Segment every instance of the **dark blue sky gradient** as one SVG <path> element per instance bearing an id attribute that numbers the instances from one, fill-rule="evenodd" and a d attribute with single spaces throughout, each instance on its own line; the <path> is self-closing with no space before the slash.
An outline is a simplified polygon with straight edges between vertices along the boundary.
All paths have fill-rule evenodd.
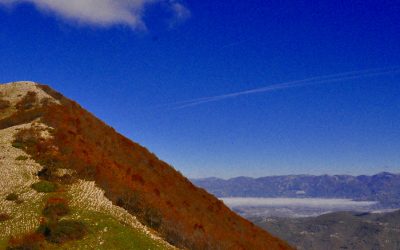
<path id="1" fill-rule="evenodd" d="M 189 177 L 219 176 L 228 177 L 241 175 L 254 176 L 307 173 L 312 174 L 369 174 L 382 171 L 400 172 L 400 73 L 249 95 L 181 109 L 174 109 L 165 104 L 266 86 L 283 82 L 357 70 L 400 66 L 400 1 L 231 1 L 187 0 L 186 5 L 192 14 L 190 19 L 172 28 L 166 24 L 162 9 L 152 8 L 147 12 L 146 21 L 149 31 L 133 31 L 130 27 L 118 26 L 107 28 L 79 26 L 65 22 L 57 17 L 37 11 L 30 5 L 20 5 L 13 10 L 0 9 L 0 82 L 30 80 L 48 84 L 76 101 L 122 133 L 145 146 Z"/>

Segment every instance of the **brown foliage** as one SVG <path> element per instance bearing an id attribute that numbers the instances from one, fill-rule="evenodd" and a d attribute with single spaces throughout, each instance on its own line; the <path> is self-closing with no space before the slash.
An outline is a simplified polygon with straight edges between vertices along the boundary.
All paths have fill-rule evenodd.
<path id="1" fill-rule="evenodd" d="M 42 116 L 43 115 L 45 106 L 40 107 L 38 104 L 38 100 L 36 92 L 29 92 L 15 105 L 18 111 L 7 117 L 0 120 L 0 129 L 4 129 L 9 127 L 26 123 L 30 122 Z M 0 109 L 1 111 L 2 102 L 0 97 Z"/>
<path id="2" fill-rule="evenodd" d="M 60 93 L 54 90 L 47 85 L 45 85 L 39 84 L 38 87 L 40 87 L 42 90 L 55 99 L 58 100 L 64 99 L 64 96 Z"/>
<path id="3" fill-rule="evenodd" d="M 4 110 L 10 107 L 11 105 L 11 103 L 9 101 L 5 100 L 0 97 L 0 111 Z"/>
<path id="4" fill-rule="evenodd" d="M 124 137 L 83 109 L 77 104 L 58 95 L 61 105 L 48 105 L 43 114 L 42 121 L 55 129 L 54 134 L 54 139 L 44 142 L 40 141 L 36 145 L 26 149 L 36 161 L 45 162 L 49 165 L 60 164 L 75 170 L 78 176 L 94 180 L 106 192 L 106 196 L 115 203 L 135 215 L 144 223 L 153 227 L 166 239 L 175 246 L 192 249 L 291 249 L 288 245 L 242 218 L 230 210 L 219 200 L 202 189 L 196 187 L 187 179 L 174 169 L 146 149 Z"/>
<path id="5" fill-rule="evenodd" d="M 43 215 L 53 221 L 57 220 L 61 217 L 69 214 L 70 210 L 66 200 L 62 198 L 49 198 L 42 212 Z"/>
<path id="6" fill-rule="evenodd" d="M 8 214 L 0 213 L 0 222 L 6 221 L 11 219 L 11 218 Z"/>
<path id="7" fill-rule="evenodd" d="M 83 238 L 88 232 L 86 224 L 80 221 L 74 220 L 61 220 L 62 217 L 68 215 L 70 211 L 69 209 L 67 199 L 60 197 L 50 197 L 47 201 L 42 213 L 45 217 L 41 219 L 41 224 L 34 233 L 30 233 L 17 238 L 13 236 L 9 241 L 9 247 L 6 249 L 35 249 L 43 249 L 43 240 L 56 244 L 62 244 L 68 241 L 79 240 Z"/>
<path id="8" fill-rule="evenodd" d="M 34 108 L 38 101 L 37 93 L 35 92 L 29 91 L 16 105 L 17 110 L 22 111 L 28 110 Z"/>
<path id="9" fill-rule="evenodd" d="M 7 195 L 5 199 L 8 201 L 12 201 L 16 203 L 16 204 L 20 204 L 23 203 L 23 200 L 20 199 L 18 195 L 19 194 L 13 193 L 11 193 Z"/>
<path id="10" fill-rule="evenodd" d="M 43 108 L 35 108 L 35 109 L 24 111 L 19 111 L 15 113 L 10 116 L 0 120 L 0 129 L 4 129 L 9 127 L 18 125 L 30 122 L 42 116 L 44 112 L 43 113 Z"/>
<path id="11" fill-rule="evenodd" d="M 43 242 L 44 238 L 42 234 L 38 233 L 30 233 L 32 234 L 28 234 L 21 237 L 13 237 L 9 240 L 7 250 L 22 250 L 20 249 L 27 250 L 36 250 L 43 249 Z"/>
<path id="12" fill-rule="evenodd" d="M 72 220 L 60 220 L 62 221 L 51 222 L 41 225 L 37 231 L 39 233 L 44 236 L 47 241 L 57 244 L 62 244 L 69 241 L 78 240 L 82 239 L 87 234 L 88 230 L 86 226 L 83 222 Z"/>
<path id="13" fill-rule="evenodd" d="M 7 195 L 5 199 L 8 201 L 17 201 L 19 198 L 17 194 L 15 193 L 11 193 Z"/>

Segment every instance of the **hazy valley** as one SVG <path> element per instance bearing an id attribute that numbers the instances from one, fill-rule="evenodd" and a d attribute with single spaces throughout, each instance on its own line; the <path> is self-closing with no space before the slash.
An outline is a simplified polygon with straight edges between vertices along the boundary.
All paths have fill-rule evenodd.
<path id="1" fill-rule="evenodd" d="M 299 249 L 309 250 L 328 249 L 356 249 L 371 250 L 388 249 L 386 250 L 400 249 L 400 209 L 394 212 L 379 213 L 343 212 L 330 213 L 314 217 L 293 218 L 273 217 L 254 217 L 250 219 L 273 234 L 282 238 L 294 245 Z"/>
<path id="2" fill-rule="evenodd" d="M 215 178 L 208 178 L 193 181 L 216 195 L 235 211 L 279 237 L 286 240 L 299 249 L 309 250 L 330 249 L 389 249 L 400 249 L 400 224 L 399 183 L 400 175 L 396 174 L 383 172 L 372 176 L 351 176 L 347 175 L 327 176 L 296 175 L 286 176 L 276 176 L 257 178 L 240 177 L 227 180 Z"/>

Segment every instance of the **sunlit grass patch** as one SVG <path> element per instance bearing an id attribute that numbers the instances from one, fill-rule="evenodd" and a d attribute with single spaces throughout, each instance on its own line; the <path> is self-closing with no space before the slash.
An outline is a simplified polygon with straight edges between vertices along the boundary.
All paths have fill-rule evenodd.
<path id="1" fill-rule="evenodd" d="M 57 185 L 55 183 L 47 181 L 41 180 L 43 181 L 40 181 L 31 185 L 31 186 L 35 191 L 43 193 L 48 193 L 57 191 Z"/>
<path id="2" fill-rule="evenodd" d="M 29 159 L 29 157 L 22 155 L 19 156 L 15 158 L 17 159 L 14 160 L 20 161 L 24 161 L 28 159 Z"/>
<path id="3" fill-rule="evenodd" d="M 23 149 L 24 148 L 24 144 L 23 143 L 18 141 L 14 141 L 13 143 L 12 141 L 12 145 L 14 148 Z"/>
<path id="4" fill-rule="evenodd" d="M 0 237 L 0 249 L 6 249 L 7 245 L 7 240 L 5 239 L 1 239 Z"/>
<path id="5" fill-rule="evenodd" d="M 48 247 L 51 249 L 97 249 L 101 250 L 116 249 L 114 250 L 123 249 L 150 249 L 155 250 L 168 249 L 172 249 L 153 239 L 145 233 L 139 230 L 123 224 L 111 216 L 104 213 L 84 210 L 74 210 L 71 215 L 66 217 L 67 219 L 78 220 L 84 222 L 88 229 L 88 233 L 84 238 L 80 240 L 67 242 L 57 248 L 54 244 Z"/>

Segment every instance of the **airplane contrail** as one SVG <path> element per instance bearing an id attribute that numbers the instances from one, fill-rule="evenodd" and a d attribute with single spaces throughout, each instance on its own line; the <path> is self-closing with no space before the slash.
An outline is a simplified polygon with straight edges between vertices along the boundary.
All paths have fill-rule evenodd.
<path id="1" fill-rule="evenodd" d="M 241 96 L 246 95 L 269 92 L 279 90 L 305 86 L 310 85 L 315 85 L 342 81 L 369 77 L 399 73 L 400 73 L 400 67 L 393 67 L 395 68 L 375 69 L 371 69 L 358 71 L 354 71 L 336 74 L 321 76 L 313 77 L 305 79 L 299 80 L 290 81 L 258 88 L 218 95 L 198 98 L 188 100 L 180 102 L 171 103 L 171 105 L 174 105 L 174 109 L 180 109 L 199 105 L 211 102 L 214 102 L 230 98 L 233 98 Z"/>

